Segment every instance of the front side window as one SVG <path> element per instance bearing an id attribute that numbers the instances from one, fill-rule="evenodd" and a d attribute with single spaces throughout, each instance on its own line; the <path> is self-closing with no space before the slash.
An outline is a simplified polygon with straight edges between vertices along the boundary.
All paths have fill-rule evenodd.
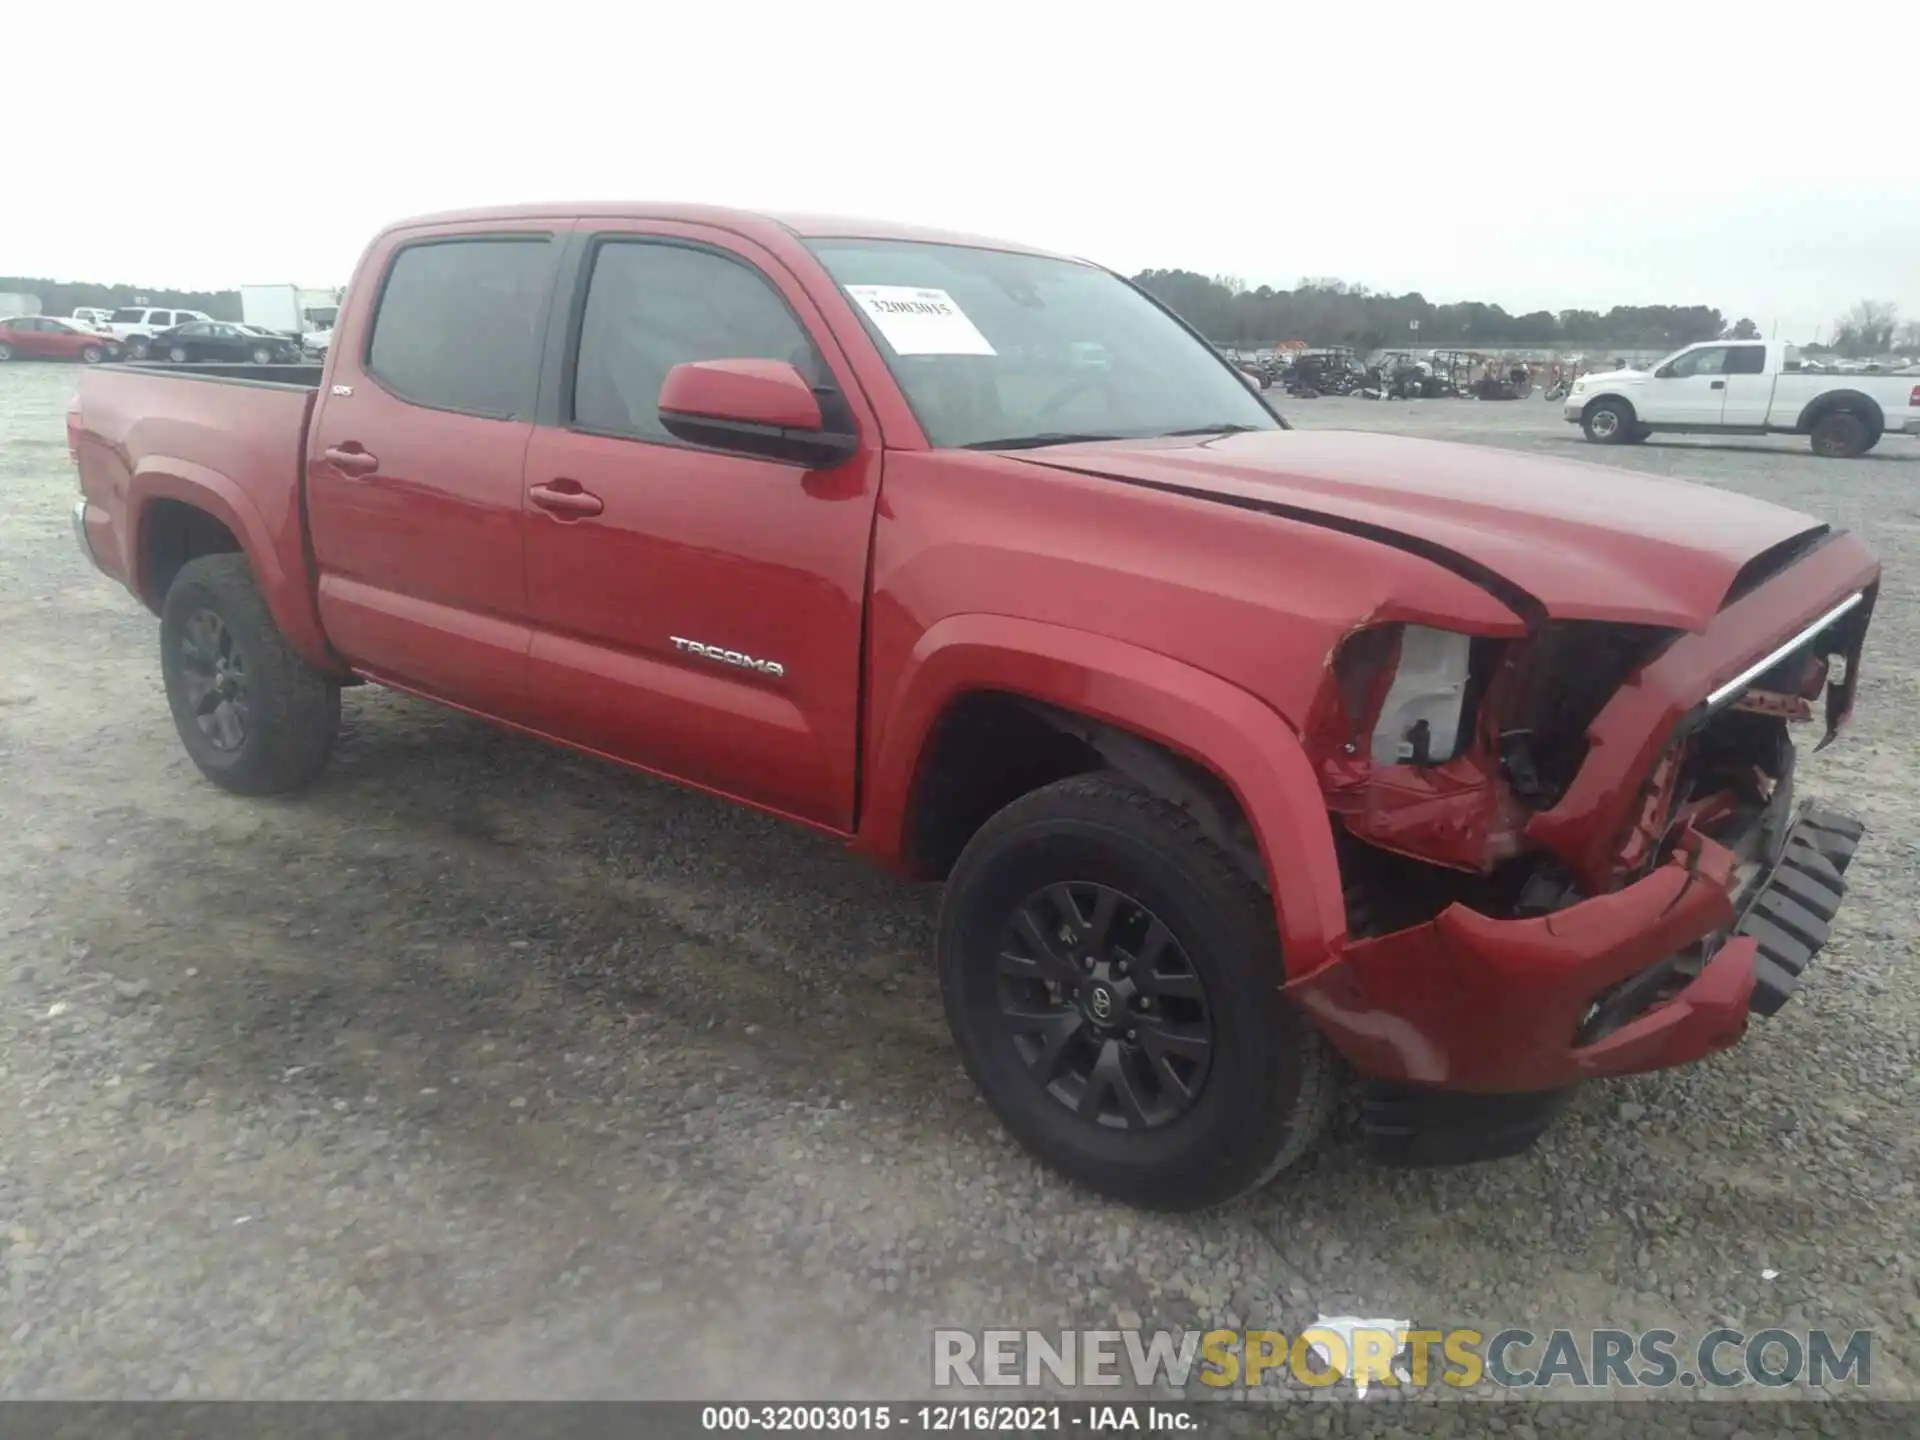
<path id="1" fill-rule="evenodd" d="M 934 445 L 944 447 L 1047 444 L 1078 438 L 1132 438 L 1180 433 L 1280 429 L 1280 422 L 1220 356 L 1134 287 L 1097 267 L 1062 259 L 942 243 L 821 238 L 810 246 L 851 301 Z"/>
<path id="2" fill-rule="evenodd" d="M 1728 351 L 1727 347 L 1709 347 L 1683 354 L 1668 367 L 1672 376 L 1678 378 L 1699 376 L 1718 375 L 1725 373 Z"/>
<path id="3" fill-rule="evenodd" d="M 552 275 L 553 248 L 545 235 L 525 238 L 482 238 L 419 243 L 400 250 L 393 259 L 378 303 L 367 361 L 368 371 L 399 398 L 424 406 L 496 418 L 510 418 L 529 410 L 538 374 L 539 326 Z"/>
<path id="4" fill-rule="evenodd" d="M 574 384 L 573 421 L 581 429 L 658 440 L 670 439 L 658 416 L 658 396 L 668 373 L 677 364 L 723 358 L 771 359 L 791 362 L 815 385 L 831 383 L 807 335 L 770 283 L 751 267 L 710 250 L 672 243 L 613 241 L 602 244 L 595 257 L 582 324 Z"/>

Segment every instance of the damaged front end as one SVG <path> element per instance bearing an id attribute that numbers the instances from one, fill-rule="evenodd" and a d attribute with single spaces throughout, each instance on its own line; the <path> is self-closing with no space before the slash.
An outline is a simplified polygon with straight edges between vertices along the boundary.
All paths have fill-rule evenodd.
<path id="1" fill-rule="evenodd" d="M 1826 939 L 1861 826 L 1846 815 L 1795 804 L 1791 726 L 1823 716 L 1827 744 L 1850 713 L 1879 569 L 1849 536 L 1823 535 L 1769 575 L 1741 584 L 1701 632 L 1529 615 L 1524 637 L 1470 636 L 1399 623 L 1356 630 L 1340 645 L 1305 735 L 1340 841 L 1351 938 L 1328 963 L 1290 982 L 1289 990 L 1369 1082 L 1362 1121 L 1377 1152 L 1404 1163 L 1448 1162 L 1511 1153 L 1537 1138 L 1574 1082 L 1683 1064 L 1736 1043 L 1751 1014 L 1777 1011 Z"/>

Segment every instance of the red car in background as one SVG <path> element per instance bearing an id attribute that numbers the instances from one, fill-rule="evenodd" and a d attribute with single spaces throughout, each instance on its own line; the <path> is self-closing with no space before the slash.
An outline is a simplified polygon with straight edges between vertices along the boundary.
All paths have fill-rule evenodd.
<path id="1" fill-rule="evenodd" d="M 58 359 L 77 359 L 90 364 L 118 358 L 121 348 L 119 342 L 69 319 L 49 316 L 19 316 L 0 321 L 0 362 L 23 358 Z"/>

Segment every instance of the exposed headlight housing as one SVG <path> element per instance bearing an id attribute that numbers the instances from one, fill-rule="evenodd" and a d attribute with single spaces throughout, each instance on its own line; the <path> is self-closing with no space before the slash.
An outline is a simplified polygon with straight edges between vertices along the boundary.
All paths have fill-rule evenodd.
<path id="1" fill-rule="evenodd" d="M 1416 625 L 1401 626 L 1398 664 L 1372 730 L 1369 753 L 1375 765 L 1443 763 L 1456 757 L 1471 739 L 1471 727 L 1465 711 L 1471 641 L 1468 635 Z"/>
<path id="2" fill-rule="evenodd" d="M 1469 703 L 1473 689 L 1473 635 L 1416 624 L 1394 624 L 1364 630 L 1347 637 L 1334 664 L 1343 707 L 1350 727 L 1349 753 L 1357 752 L 1364 732 L 1368 759 L 1376 766 L 1444 764 L 1470 748 L 1474 729 Z"/>

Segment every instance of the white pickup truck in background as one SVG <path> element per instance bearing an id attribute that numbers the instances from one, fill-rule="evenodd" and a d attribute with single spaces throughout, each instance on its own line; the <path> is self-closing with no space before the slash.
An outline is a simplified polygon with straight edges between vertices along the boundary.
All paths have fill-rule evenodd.
<path id="1" fill-rule="evenodd" d="M 1658 433 L 1806 434 L 1817 455 L 1843 459 L 1867 453 L 1886 433 L 1920 435 L 1920 368 L 1880 374 L 1840 374 L 1804 368 L 1797 348 L 1777 342 L 1711 341 L 1688 346 L 1668 356 L 1648 371 L 1625 370 L 1582 376 L 1565 399 L 1563 415 L 1595 443 L 1636 443 Z"/>

